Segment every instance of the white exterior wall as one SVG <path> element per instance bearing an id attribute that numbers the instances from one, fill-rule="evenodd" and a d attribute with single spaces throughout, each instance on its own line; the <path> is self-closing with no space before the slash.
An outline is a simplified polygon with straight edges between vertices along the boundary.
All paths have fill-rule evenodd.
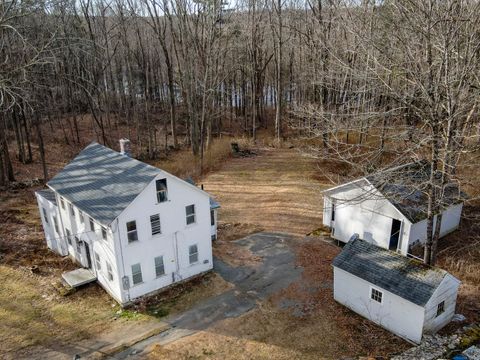
<path id="1" fill-rule="evenodd" d="M 425 312 L 424 333 L 434 333 L 442 328 L 450 322 L 455 313 L 456 301 L 460 282 L 448 273 L 427 304 L 425 308 Z M 437 316 L 437 305 L 443 301 L 445 302 L 444 311 L 441 315 Z"/>
<path id="2" fill-rule="evenodd" d="M 440 229 L 440 238 L 455 230 L 459 227 L 463 205 L 464 204 L 458 204 L 450 207 L 444 211 L 442 217 L 442 221 Z M 409 238 L 409 244 L 418 241 L 422 243 L 426 242 L 427 234 L 427 218 L 417 223 L 412 224 L 410 233 Z M 434 215 L 433 229 L 435 229 L 436 220 L 438 216 Z"/>
<path id="3" fill-rule="evenodd" d="M 122 213 L 112 224 L 112 228 L 115 238 L 117 262 L 120 273 L 120 285 L 122 276 L 128 276 L 130 288 L 121 290 L 121 302 L 124 303 L 179 281 L 209 270 L 213 268 L 211 240 L 211 234 L 210 203 L 208 194 L 197 190 L 193 186 L 166 173 L 157 177 L 157 179 L 167 178 L 168 201 L 161 203 L 157 203 L 155 181 L 151 182 L 143 191 Z M 128 243 L 126 227 L 126 222 L 136 220 L 138 241 Z M 143 282 L 133 286 L 131 266 L 137 263 L 141 264 Z M 152 236 L 151 232 L 150 215 L 160 214 L 161 234 Z M 165 275 L 156 278 L 155 270 L 154 257 L 163 256 L 165 271 Z M 186 211 L 185 207 L 191 204 L 195 205 L 196 220 L 194 224 L 186 225 Z M 189 261 L 189 246 L 195 244 L 198 248 L 198 263 L 191 265 Z"/>
<path id="4" fill-rule="evenodd" d="M 40 195 L 36 194 L 37 201 L 39 209 L 40 215 L 48 247 L 52 250 L 63 256 L 67 255 L 68 251 L 66 243 L 64 239 L 64 233 L 59 216 L 57 206 Z M 54 216 L 57 220 L 58 232 L 56 232 L 54 224 Z M 48 219 L 44 219 L 44 214 L 42 209 L 45 209 Z"/>
<path id="5" fill-rule="evenodd" d="M 352 235 L 356 233 L 364 240 L 384 248 L 389 248 L 389 244 L 392 225 L 392 220 L 395 219 L 402 221 L 399 240 L 399 248 L 404 255 L 408 247 L 407 240 L 409 239 L 410 223 L 404 216 L 371 185 L 359 187 L 352 185 L 337 190 L 324 197 L 324 201 L 323 224 L 334 229 L 332 237 L 343 242 L 348 242 Z M 332 202 L 335 203 L 335 221 L 331 221 Z"/>
<path id="6" fill-rule="evenodd" d="M 82 212 L 74 205 L 75 216 L 71 216 L 70 211 L 70 204 L 64 197 L 65 209 L 61 208 L 61 196 L 57 195 L 57 199 L 58 209 L 61 220 L 62 228 L 64 232 L 64 242 L 68 250 L 69 256 L 84 267 L 88 267 L 87 252 L 84 245 L 80 246 L 80 252 L 77 251 L 77 247 L 75 241 L 75 236 L 80 240 L 88 244 L 90 250 L 91 266 L 91 270 L 97 275 L 97 280 L 100 284 L 112 297 L 121 303 L 121 278 L 118 269 L 114 246 L 113 235 L 110 228 L 106 227 L 107 233 L 107 241 L 102 238 L 101 225 L 93 219 L 95 231 L 91 231 L 90 226 L 90 217 L 87 213 Z M 73 245 L 69 245 L 66 236 L 65 228 L 71 231 L 72 237 L 71 241 Z M 112 269 L 113 280 L 109 280 L 107 272 L 107 261 Z M 95 258 L 95 252 L 100 256 L 100 268 L 98 268 Z M 83 224 L 81 221 L 80 216 L 83 216 Z"/>
<path id="7" fill-rule="evenodd" d="M 383 292 L 383 300 L 381 304 L 371 299 L 370 294 L 372 285 L 364 280 L 357 277 L 341 269 L 334 267 L 334 299 L 352 310 L 401 337 L 419 344 L 422 337 L 422 332 L 425 312 L 423 308 L 387 291 L 374 286 L 373 287 Z"/>

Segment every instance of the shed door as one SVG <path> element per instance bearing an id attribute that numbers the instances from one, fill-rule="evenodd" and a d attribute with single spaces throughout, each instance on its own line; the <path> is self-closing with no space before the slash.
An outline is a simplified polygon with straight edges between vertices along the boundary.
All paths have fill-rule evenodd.
<path id="1" fill-rule="evenodd" d="M 401 225 L 401 221 L 400 221 L 396 219 L 392 219 L 392 223 L 391 232 L 390 236 L 389 249 L 395 251 L 397 250 L 399 241 Z"/>

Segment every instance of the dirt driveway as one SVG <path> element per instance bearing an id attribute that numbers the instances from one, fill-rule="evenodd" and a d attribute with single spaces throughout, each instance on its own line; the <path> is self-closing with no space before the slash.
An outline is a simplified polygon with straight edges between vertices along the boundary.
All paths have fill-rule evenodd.
<path id="1" fill-rule="evenodd" d="M 221 205 L 219 217 L 220 221 L 228 223 L 257 224 L 267 231 L 282 232 L 303 236 L 321 225 L 323 203 L 321 191 L 330 185 L 317 181 L 319 171 L 314 160 L 305 156 L 296 149 L 283 149 L 263 148 L 258 150 L 258 156 L 232 159 L 221 169 L 207 176 L 202 182 L 206 191 L 214 195 Z"/>

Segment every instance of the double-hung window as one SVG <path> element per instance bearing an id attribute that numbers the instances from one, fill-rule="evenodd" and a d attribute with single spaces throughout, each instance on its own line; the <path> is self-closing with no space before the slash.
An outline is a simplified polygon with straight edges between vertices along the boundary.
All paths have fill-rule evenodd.
<path id="1" fill-rule="evenodd" d="M 194 245 L 189 246 L 189 262 L 190 264 L 194 264 L 198 262 L 198 247 L 196 244 Z"/>
<path id="2" fill-rule="evenodd" d="M 76 248 L 78 253 L 81 253 L 81 242 L 77 236 L 75 236 Z"/>
<path id="3" fill-rule="evenodd" d="M 212 208 L 212 210 L 210 210 L 211 226 L 214 226 L 215 224 L 215 212 Z"/>
<path id="4" fill-rule="evenodd" d="M 374 288 L 371 288 L 371 293 L 370 295 L 371 299 L 377 302 L 382 303 L 383 297 L 383 293 L 380 291 Z"/>
<path id="5" fill-rule="evenodd" d="M 96 265 L 97 270 L 101 270 L 101 261 L 99 256 L 98 253 L 94 252 L 95 263 Z"/>
<path id="6" fill-rule="evenodd" d="M 126 222 L 128 223 L 126 224 L 127 230 L 127 234 L 128 242 L 130 243 L 138 240 L 138 236 L 136 222 L 134 219 L 133 221 Z"/>
<path id="7" fill-rule="evenodd" d="M 162 234 L 161 233 L 161 227 L 160 218 L 159 214 L 155 214 L 150 216 L 151 229 L 152 235 Z"/>
<path id="8" fill-rule="evenodd" d="M 141 267 L 141 265 L 142 264 L 138 263 L 131 266 L 132 276 L 133 285 L 135 285 L 143 282 Z"/>
<path id="9" fill-rule="evenodd" d="M 187 225 L 195 223 L 195 205 L 194 204 L 186 206 L 186 223 Z"/>
<path id="10" fill-rule="evenodd" d="M 95 224 L 93 219 L 91 218 L 89 218 L 89 223 L 90 229 L 93 233 L 95 230 Z"/>
<path id="11" fill-rule="evenodd" d="M 56 216 L 53 216 L 53 220 L 55 231 L 58 235 L 59 232 L 58 221 Z"/>
<path id="12" fill-rule="evenodd" d="M 106 262 L 107 273 L 108 279 L 109 281 L 113 281 L 113 273 L 112 268 L 109 262 Z"/>
<path id="13" fill-rule="evenodd" d="M 161 180 L 156 180 L 156 188 L 157 202 L 159 203 L 164 202 L 168 200 L 167 181 L 167 179 L 159 179 Z"/>
<path id="14" fill-rule="evenodd" d="M 72 245 L 71 234 L 70 230 L 69 229 L 65 229 L 66 237 L 67 237 L 67 241 L 69 245 Z"/>
<path id="15" fill-rule="evenodd" d="M 46 224 L 49 224 L 47 213 L 45 208 L 42 207 L 42 209 L 44 220 Z"/>
<path id="16" fill-rule="evenodd" d="M 163 256 L 159 256 L 154 258 L 155 265 L 155 269 L 156 277 L 159 277 L 165 274 L 165 270 L 164 265 Z"/>
<path id="17" fill-rule="evenodd" d="M 73 217 L 75 217 L 75 211 L 74 206 L 70 203 L 69 205 L 70 215 Z"/>
<path id="18" fill-rule="evenodd" d="M 102 226 L 103 227 L 101 227 L 102 239 L 106 241 L 107 239 L 107 230 L 106 228 Z"/>

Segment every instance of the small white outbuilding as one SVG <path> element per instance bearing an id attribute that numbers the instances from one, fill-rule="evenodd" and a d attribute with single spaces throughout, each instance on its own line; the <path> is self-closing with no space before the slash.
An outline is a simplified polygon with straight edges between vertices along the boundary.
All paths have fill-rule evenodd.
<path id="1" fill-rule="evenodd" d="M 442 269 L 427 266 L 416 260 L 410 259 L 392 251 L 377 246 L 357 238 L 350 241 L 333 261 L 334 275 L 334 299 L 338 302 L 395 334 L 411 342 L 420 343 L 423 334 L 436 332 L 450 322 L 455 312 L 456 300 L 460 281 Z"/>
<path id="2" fill-rule="evenodd" d="M 423 161 L 419 161 L 381 171 L 345 184 L 340 185 L 324 191 L 323 224 L 331 229 L 331 235 L 334 239 L 344 242 L 348 242 L 352 235 L 357 234 L 362 239 L 384 248 L 396 251 L 404 255 L 410 254 L 415 246 L 424 244 L 427 237 L 427 200 L 426 189 L 430 174 L 430 163 Z M 456 183 L 452 182 L 446 185 L 442 205 L 442 216 L 439 236 L 442 237 L 458 228 L 460 222 L 463 204 L 466 195 L 461 191 Z M 434 229 L 436 223 L 437 215 L 434 215 Z"/>

